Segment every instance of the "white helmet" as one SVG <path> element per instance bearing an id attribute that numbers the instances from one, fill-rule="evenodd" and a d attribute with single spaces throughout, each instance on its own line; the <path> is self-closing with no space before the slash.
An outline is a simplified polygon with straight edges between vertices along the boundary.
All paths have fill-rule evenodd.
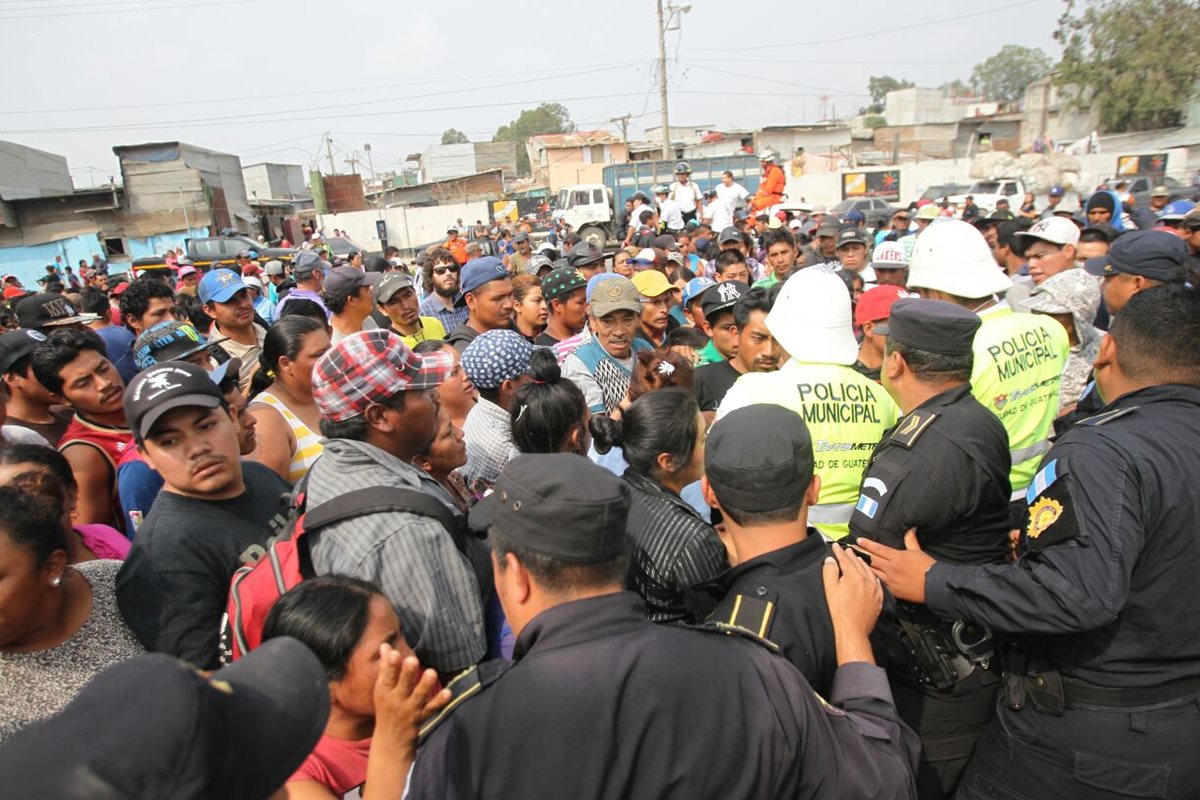
<path id="1" fill-rule="evenodd" d="M 772 150 L 768 148 L 761 151 L 758 156 L 759 160 L 773 162 L 777 158 L 777 154 Z"/>
<path id="2" fill-rule="evenodd" d="M 765 321 L 767 328 L 791 357 L 799 362 L 851 365 L 856 361 L 859 347 L 853 332 L 851 301 L 846 285 L 832 270 L 815 266 L 804 269 L 787 279 Z"/>
<path id="3" fill-rule="evenodd" d="M 983 235 L 971 223 L 949 218 L 935 222 L 916 238 L 910 261 L 910 269 L 907 284 L 910 289 L 921 288 L 939 291 L 958 297 L 969 299 L 983 298 L 1012 289 L 1012 283 L 997 264 Z"/>

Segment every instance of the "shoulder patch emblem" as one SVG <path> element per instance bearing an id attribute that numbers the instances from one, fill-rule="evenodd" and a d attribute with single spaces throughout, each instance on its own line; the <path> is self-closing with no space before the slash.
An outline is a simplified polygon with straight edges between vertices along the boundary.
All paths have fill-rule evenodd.
<path id="1" fill-rule="evenodd" d="M 899 424 L 890 438 L 903 447 L 911 448 L 920 436 L 939 415 L 937 413 L 929 412 L 914 411 Z"/>
<path id="2" fill-rule="evenodd" d="M 1029 520 L 1027 535 L 1029 539 L 1036 539 L 1040 536 L 1061 517 L 1064 507 L 1060 502 L 1052 498 L 1046 497 L 1040 499 L 1029 507 Z"/>
<path id="3" fill-rule="evenodd" d="M 863 514 L 870 519 L 874 519 L 879 507 L 879 503 L 875 500 L 861 493 L 854 509 Z"/>

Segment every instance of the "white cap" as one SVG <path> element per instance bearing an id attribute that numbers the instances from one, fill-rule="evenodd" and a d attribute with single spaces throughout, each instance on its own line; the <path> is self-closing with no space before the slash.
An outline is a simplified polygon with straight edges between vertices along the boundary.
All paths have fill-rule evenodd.
<path id="1" fill-rule="evenodd" d="M 1016 236 L 1041 240 L 1062 246 L 1069 245 L 1078 245 L 1080 238 L 1080 230 L 1071 220 L 1063 217 L 1051 216 L 1036 223 L 1027 231 L 1018 231 Z"/>
<path id="2" fill-rule="evenodd" d="M 245 286 L 253 287 L 257 289 L 261 295 L 263 292 L 263 285 L 260 279 L 255 276 L 243 276 L 242 281 Z"/>
<path id="3" fill-rule="evenodd" d="M 850 295 L 845 283 L 831 270 L 810 266 L 787 279 L 765 321 L 767 328 L 791 357 L 799 362 L 852 365 L 857 358 L 859 346 L 854 336 Z"/>
<path id="4" fill-rule="evenodd" d="M 797 219 L 793 219 L 788 223 L 788 227 L 793 230 L 798 230 L 802 228 L 804 224 L 801 220 Z"/>
<path id="5" fill-rule="evenodd" d="M 939 291 L 958 297 L 970 299 L 982 298 L 1012 289 L 1012 282 L 998 266 L 984 237 L 974 226 L 961 220 L 948 218 L 928 228 L 917 238 L 913 248 L 907 285 L 909 289 L 921 288 Z"/>
<path id="6" fill-rule="evenodd" d="M 904 246 L 896 241 L 886 241 L 876 245 L 872 255 L 871 266 L 885 268 L 905 268 L 909 266 L 905 257 Z"/>
<path id="7" fill-rule="evenodd" d="M 654 249 L 650 248 L 643 248 L 630 260 L 648 263 L 654 263 L 656 260 L 656 254 Z"/>

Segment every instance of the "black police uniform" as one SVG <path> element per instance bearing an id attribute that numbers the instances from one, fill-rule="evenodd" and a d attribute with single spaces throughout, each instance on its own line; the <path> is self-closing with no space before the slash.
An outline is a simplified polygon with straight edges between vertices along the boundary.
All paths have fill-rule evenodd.
<path id="1" fill-rule="evenodd" d="M 960 564 L 989 564 L 1004 561 L 1008 547 L 1010 486 L 1008 475 L 1011 464 L 1006 431 L 996 418 L 972 396 L 967 383 L 934 396 L 903 418 L 878 446 L 865 472 L 861 495 L 850 523 L 851 535 L 875 540 L 902 549 L 904 533 L 915 526 L 922 548 L 938 559 Z M 954 618 L 941 619 L 920 605 L 898 603 L 898 633 L 906 649 L 890 660 L 889 670 L 899 713 L 922 736 L 923 750 L 918 780 L 922 797 L 948 797 L 964 772 L 976 740 L 993 715 L 999 677 L 978 661 L 986 655 L 987 644 L 977 652 L 965 653 L 954 643 Z M 959 636 L 966 644 L 981 639 L 982 630 L 959 627 Z M 929 659 L 937 666 L 931 675 Z"/>
<path id="2" fill-rule="evenodd" d="M 1003 631 L 1022 632 L 1022 649 L 1005 650 L 1006 693 L 995 719 L 978 742 L 974 759 L 962 782 L 959 797 L 1019 798 L 1050 797 L 1200 797 L 1200 761 L 1195 754 L 1200 735 L 1200 597 L 1195 585 L 1200 569 L 1200 495 L 1192 479 L 1200 462 L 1200 387 L 1162 384 L 1129 393 L 1070 430 L 1051 448 L 1027 493 L 1030 514 L 1022 539 L 1023 553 L 1016 563 L 975 567 L 936 563 L 926 575 L 926 603 L 948 618 L 965 617 Z"/>
<path id="3" fill-rule="evenodd" d="M 438 717 L 418 751 L 409 789 L 412 800 L 491 797 L 596 799 L 657 798 L 888 798 L 911 797 L 916 740 L 897 718 L 881 668 L 859 662 L 839 668 L 829 705 L 818 697 L 791 664 L 748 636 L 729 629 L 699 630 L 648 623 L 640 597 L 627 591 L 564 603 L 539 614 L 518 636 L 512 668 L 482 680 L 472 671 L 450 710 Z"/>
<path id="4" fill-rule="evenodd" d="M 1011 459 L 1007 434 L 999 420 L 974 398 L 967 382 L 935 395 L 908 413 L 880 442 L 866 468 L 859 499 L 850 521 L 851 534 L 902 549 L 905 532 L 914 527 L 923 549 L 939 560 L 960 564 L 1002 563 L 1008 552 Z M 991 643 L 986 631 L 951 617 L 942 619 L 920 604 L 898 603 L 893 639 L 903 646 L 888 663 L 900 715 L 922 736 L 923 748 L 918 784 L 922 798 L 950 797 L 964 771 L 978 736 L 992 717 L 999 678 L 989 658 Z M 969 356 L 979 319 L 965 310 L 937 301 L 902 299 L 894 305 L 885 332 L 893 339 L 921 351 Z"/>

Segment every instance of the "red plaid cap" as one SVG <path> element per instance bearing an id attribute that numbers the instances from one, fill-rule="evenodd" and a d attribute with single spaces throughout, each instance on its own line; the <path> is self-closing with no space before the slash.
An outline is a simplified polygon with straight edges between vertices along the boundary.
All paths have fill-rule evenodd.
<path id="1" fill-rule="evenodd" d="M 370 404 L 384 402 L 400 392 L 422 390 L 436 387 L 447 379 L 454 368 L 452 355 L 440 351 L 422 356 L 415 354 L 395 333 L 382 329 L 374 329 L 351 334 L 325 353 L 315 366 L 312 381 L 314 398 L 322 416 L 334 422 L 341 422 L 363 414 Z"/>

